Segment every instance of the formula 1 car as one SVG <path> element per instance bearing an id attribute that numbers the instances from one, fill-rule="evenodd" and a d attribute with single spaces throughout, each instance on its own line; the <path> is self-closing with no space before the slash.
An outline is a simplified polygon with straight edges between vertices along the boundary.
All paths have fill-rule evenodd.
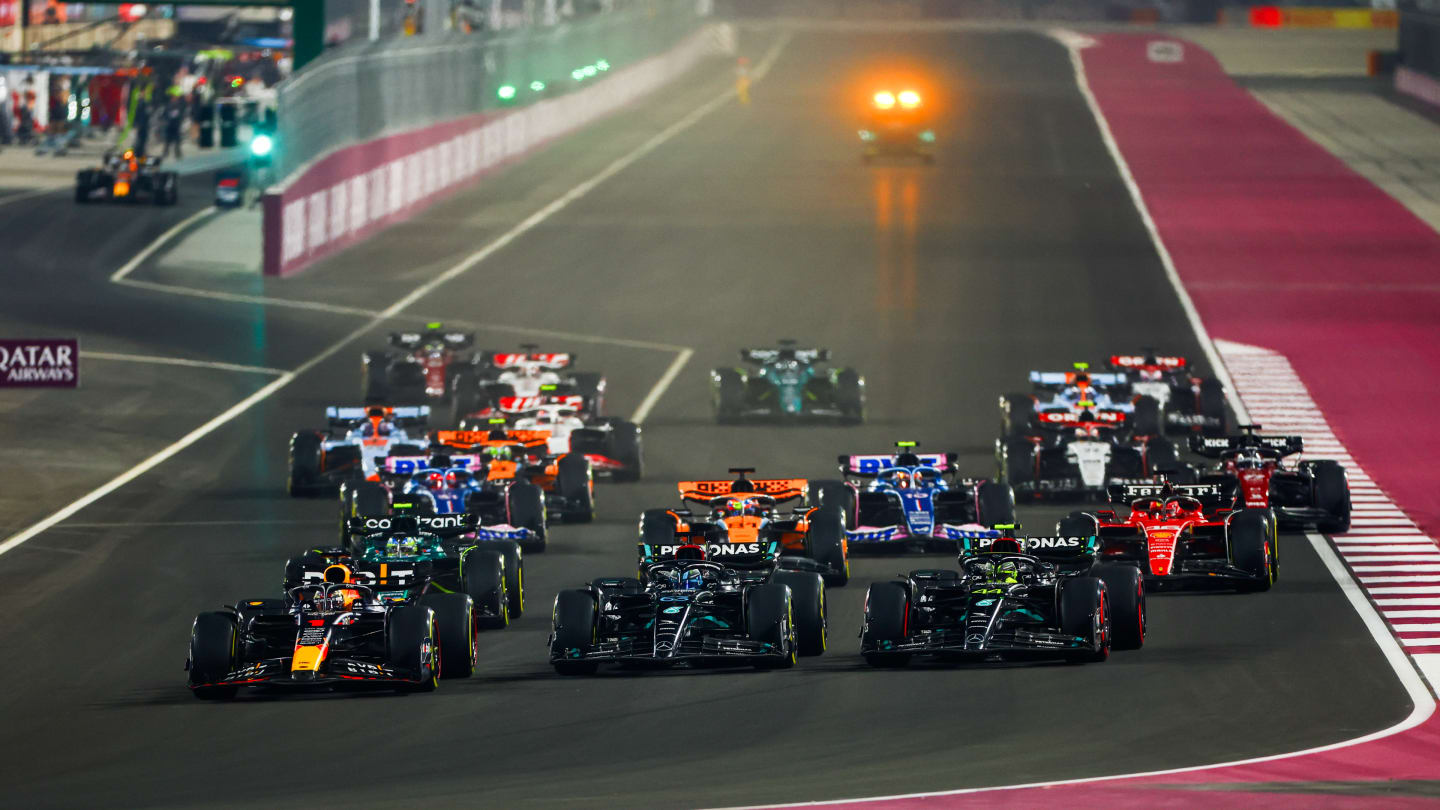
<path id="1" fill-rule="evenodd" d="M 1129 380 L 1129 386 L 1134 395 L 1155 400 L 1162 415 L 1162 425 L 1169 432 L 1202 432 L 1208 435 L 1224 434 L 1227 430 L 1228 417 L 1223 386 L 1217 378 L 1193 376 L 1185 357 L 1162 355 L 1147 350 L 1143 355 L 1112 355 L 1108 361 L 1110 368 L 1122 371 Z"/>
<path id="2" fill-rule="evenodd" d="M 1132 442 L 1123 440 L 1127 415 L 1122 411 L 1084 410 L 1078 413 L 1056 409 L 1034 414 L 1034 424 L 1042 431 L 1041 435 L 996 440 L 996 451 L 1000 477 L 1013 488 L 1017 498 L 1026 500 L 1103 497 L 1107 486 L 1126 483 L 1150 483 L 1158 474 L 1183 472 L 1186 468 L 1179 462 L 1173 442 L 1162 436 L 1139 437 Z"/>
<path id="3" fill-rule="evenodd" d="M 436 434 L 436 443 L 450 452 L 489 453 L 486 482 L 489 488 L 523 482 L 532 484 L 544 492 L 546 510 L 549 517 L 567 522 L 589 523 L 594 519 L 594 476 L 591 462 L 584 453 L 572 452 L 556 455 L 549 451 L 549 432 L 541 430 L 495 430 L 485 431 L 441 431 Z"/>
<path id="4" fill-rule="evenodd" d="M 869 163 L 879 156 L 908 156 L 917 157 L 927 164 L 934 161 L 934 145 L 936 138 L 924 108 L 923 98 L 917 90 L 907 88 L 896 91 L 887 89 L 876 92 L 871 99 L 868 121 L 859 132 L 862 148 L 862 161 Z"/>
<path id="5" fill-rule="evenodd" d="M 794 571 L 739 570 L 706 558 L 703 545 L 684 545 L 672 557 L 642 564 L 639 578 L 594 579 L 586 588 L 561 591 L 555 601 L 550 648 L 551 665 L 562 675 L 593 674 L 601 663 L 654 667 L 718 665 L 745 662 L 762 669 L 792 667 L 800 655 L 823 653 L 826 644 L 824 586 L 817 574 Z"/>
<path id="6" fill-rule="evenodd" d="M 1220 437 L 1191 436 L 1191 450 L 1200 455 L 1221 460 L 1218 467 L 1202 471 L 1198 479 L 1201 483 L 1233 481 L 1245 507 L 1273 509 L 1282 529 L 1303 529 L 1313 525 L 1321 532 L 1332 534 L 1349 531 L 1351 518 L 1351 500 L 1345 468 L 1334 460 L 1305 460 L 1290 464 L 1287 457 L 1303 452 L 1303 438 L 1299 436 L 1257 436 L 1260 425 L 1242 425 L 1240 434 Z"/>
<path id="7" fill-rule="evenodd" d="M 708 513 L 698 516 L 687 508 L 645 510 L 640 519 L 639 558 L 640 566 L 672 556 L 682 545 L 701 545 L 709 557 L 735 568 L 767 569 L 778 565 L 783 569 L 819 572 L 828 586 L 844 586 L 849 578 L 849 562 L 843 512 L 838 505 L 804 507 L 787 512 L 776 508 L 781 503 L 805 500 L 810 486 L 805 479 L 746 479 L 752 468 L 733 468 L 728 471 L 739 476 L 733 481 L 688 481 L 677 484 L 683 504 L 698 503 L 708 507 Z"/>
<path id="8" fill-rule="evenodd" d="M 513 532 L 482 525 L 480 514 L 456 513 L 438 515 L 413 508 L 417 505 L 398 502 L 389 516 L 351 517 L 343 523 L 341 546 L 314 548 L 287 563 L 286 587 L 317 579 L 330 565 L 345 564 L 359 583 L 387 587 L 378 594 L 383 599 L 413 598 L 432 591 L 469 593 L 473 599 L 477 624 L 501 629 L 524 612 L 524 560 L 521 546 Z"/>
<path id="9" fill-rule="evenodd" d="M 83 204 L 99 199 L 137 201 L 145 199 L 156 205 L 174 205 L 178 200 L 178 172 L 161 170 L 162 158 L 140 156 L 131 150 L 120 152 L 112 150 L 105 153 L 101 166 L 79 170 L 76 175 L 75 202 Z"/>
<path id="10" fill-rule="evenodd" d="M 467 677 L 473 672 L 476 656 L 470 595 L 462 593 L 428 594 L 416 602 L 389 605 L 377 598 L 374 587 L 344 580 L 344 572 L 336 569 L 328 574 L 333 580 L 292 587 L 283 599 L 243 599 L 227 610 L 199 613 L 194 622 L 187 661 L 188 685 L 196 698 L 214 700 L 234 699 L 241 686 L 285 688 L 389 687 L 405 691 L 434 691 L 441 677 Z"/>
<path id="11" fill-rule="evenodd" d="M 475 343 L 475 334 L 445 330 L 440 322 L 427 324 L 422 332 L 392 332 L 389 337 L 390 348 L 364 353 L 362 360 L 362 391 L 367 402 L 375 403 L 398 402 L 426 402 L 428 398 L 443 398 L 449 396 L 451 379 L 463 369 L 475 367 L 481 358 L 469 350 Z"/>
<path id="12" fill-rule="evenodd" d="M 1079 415 L 1082 411 L 1125 413 L 1125 432 L 1140 436 L 1154 436 L 1164 434 L 1164 421 L 1159 402 L 1152 397 L 1134 393 L 1129 376 L 1123 373 L 1089 373 L 1087 363 L 1074 363 L 1075 371 L 1031 371 L 1029 377 L 1035 391 L 1029 394 L 1007 394 L 1000 398 L 1001 420 L 1001 435 L 1007 439 L 1034 435 L 1044 427 L 1038 423 L 1037 414 L 1065 412 Z"/>
<path id="13" fill-rule="evenodd" d="M 1134 565 L 1098 563 L 1094 536 L 1012 537 L 993 530 L 972 532 L 962 543 L 958 570 L 917 570 L 896 581 L 872 584 L 866 596 L 861 652 L 871 666 L 905 666 L 915 654 L 960 661 L 1001 661 L 1058 658 L 1075 663 L 1107 660 L 1111 649 L 1134 649 L 1143 646 L 1146 628 L 1144 582 Z"/>
<path id="14" fill-rule="evenodd" d="M 400 511 L 417 514 L 451 514 L 463 512 L 479 515 L 481 532 L 488 539 L 512 540 L 531 553 L 543 552 L 547 543 L 550 502 L 541 486 L 527 478 L 529 465 L 524 457 L 516 459 L 514 449 L 523 445 L 512 439 L 498 440 L 486 438 L 481 442 L 457 445 L 435 444 L 428 455 L 387 456 L 376 479 L 344 484 L 340 492 L 342 544 L 348 540 L 347 520 L 351 518 L 385 516 Z M 589 486 L 579 460 L 564 463 L 564 484 L 573 490 Z M 559 475 L 550 476 L 551 490 L 558 489 Z M 533 440 L 543 444 L 543 436 Z M 556 502 L 562 505 L 566 502 L 557 497 Z"/>
<path id="15" fill-rule="evenodd" d="M 741 349 L 740 356 L 743 361 L 756 367 L 754 371 L 741 368 L 722 368 L 711 371 L 712 393 L 717 420 L 721 425 L 753 420 L 831 420 L 846 424 L 861 424 L 865 415 L 865 380 L 855 369 L 846 367 L 819 368 L 816 364 L 829 362 L 829 349 L 796 348 L 796 342 L 788 339 L 779 341 L 776 349 Z"/>
<path id="16" fill-rule="evenodd" d="M 1235 487 L 1214 483 L 1191 485 L 1166 483 L 1127 485 L 1110 488 L 1111 502 L 1129 505 L 1129 514 L 1121 519 L 1114 510 L 1075 512 L 1058 522 L 1057 533 L 1098 534 L 1101 554 L 1107 562 L 1129 561 L 1138 566 L 1151 586 L 1174 587 L 1232 587 L 1241 591 L 1267 591 L 1278 577 L 1278 537 L 1275 516 L 1268 508 L 1235 507 Z"/>
<path id="17" fill-rule="evenodd" d="M 570 353 L 539 352 L 535 344 L 523 344 L 520 352 L 483 352 L 476 367 L 455 375 L 452 384 L 452 424 L 463 426 L 461 421 L 519 414 L 543 405 L 564 405 L 587 417 L 600 417 L 604 411 L 605 378 L 600 373 L 571 371 L 577 356 Z"/>
<path id="18" fill-rule="evenodd" d="M 631 482 L 639 480 L 643 472 L 642 435 L 640 425 L 614 417 L 583 417 L 577 409 L 579 402 L 571 404 L 543 404 L 524 410 L 513 411 L 504 416 L 490 416 L 483 419 L 472 417 L 462 418 L 459 428 L 463 430 L 503 428 L 507 426 L 517 430 L 549 432 L 549 451 L 556 456 L 572 452 L 581 453 L 589 459 L 596 474 L 616 482 Z M 507 413 L 503 398 L 500 412 Z M 572 395 L 575 400 L 582 399 L 577 395 Z"/>
<path id="19" fill-rule="evenodd" d="M 809 483 L 813 506 L 840 505 L 846 517 L 847 539 L 851 548 L 901 549 L 917 543 L 928 546 L 940 541 L 947 550 L 955 545 L 944 529 L 962 526 L 990 526 L 1015 523 L 1014 494 L 1004 482 L 957 477 L 957 453 L 916 453 L 917 442 L 900 441 L 895 454 L 839 456 L 839 469 L 846 477 L 844 481 L 818 480 Z"/>
<path id="20" fill-rule="evenodd" d="M 290 495 L 296 497 L 334 490 L 345 482 L 377 477 L 383 460 L 391 454 L 420 455 L 429 441 L 423 431 L 430 414 L 429 406 L 391 407 L 371 406 L 366 407 L 331 407 L 325 410 L 329 424 L 326 430 L 301 430 L 291 436 L 289 448 L 289 471 L 287 489 Z"/>

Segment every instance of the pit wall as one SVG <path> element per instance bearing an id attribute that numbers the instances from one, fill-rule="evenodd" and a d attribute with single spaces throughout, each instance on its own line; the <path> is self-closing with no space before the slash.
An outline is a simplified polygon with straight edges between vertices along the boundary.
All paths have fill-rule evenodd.
<path id="1" fill-rule="evenodd" d="M 289 276 L 324 258 L 371 237 L 388 226 L 410 219 L 449 194 L 471 185 L 498 168 L 653 91 L 692 68 L 704 58 L 733 51 L 734 36 L 726 25 L 715 24 L 703 27 L 667 51 L 618 70 L 602 80 L 569 94 L 521 107 L 486 112 L 356 144 L 332 153 L 294 175 L 284 186 L 271 188 L 262 199 L 263 273 L 268 276 Z"/>

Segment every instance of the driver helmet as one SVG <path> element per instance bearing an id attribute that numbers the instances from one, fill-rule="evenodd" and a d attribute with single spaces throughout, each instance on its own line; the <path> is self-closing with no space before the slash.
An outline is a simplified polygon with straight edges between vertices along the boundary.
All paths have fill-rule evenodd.
<path id="1" fill-rule="evenodd" d="M 763 516 L 764 510 L 759 504 L 749 498 L 733 498 L 726 501 L 720 508 L 721 514 L 726 517 L 751 516 L 758 517 Z"/>
<path id="2" fill-rule="evenodd" d="M 912 485 L 912 476 L 908 471 L 902 470 L 896 470 L 892 476 L 892 482 L 895 487 L 901 489 L 909 489 Z"/>
<path id="3" fill-rule="evenodd" d="M 995 581 L 1002 582 L 1006 584 L 1015 584 L 1019 582 L 1020 566 L 1016 560 L 1005 560 L 994 564 L 992 575 Z"/>
<path id="4" fill-rule="evenodd" d="M 1254 451 L 1238 455 L 1235 460 L 1235 465 L 1237 469 L 1262 469 L 1266 461 L 1260 453 Z"/>
<path id="5" fill-rule="evenodd" d="M 512 458 L 513 453 L 511 445 L 497 445 L 484 448 L 486 455 L 493 459 L 508 460 Z"/>
<path id="6" fill-rule="evenodd" d="M 705 572 L 697 568 L 688 568 L 678 572 L 675 585 L 677 589 L 684 590 L 697 590 L 703 588 L 705 584 Z"/>
<path id="7" fill-rule="evenodd" d="M 420 553 L 421 545 L 419 537 L 406 535 L 393 535 L 386 538 L 385 547 L 385 555 L 389 557 L 397 557 L 414 556 Z"/>
<path id="8" fill-rule="evenodd" d="M 1163 515 L 1168 518 L 1178 517 L 1183 510 L 1182 504 L 1176 499 L 1173 498 L 1166 501 L 1163 507 Z"/>
<path id="9" fill-rule="evenodd" d="M 424 474 L 423 483 L 424 487 L 432 490 L 442 488 L 445 482 L 445 478 L 444 474 L 438 471 L 429 471 Z"/>
<path id="10" fill-rule="evenodd" d="M 444 483 L 447 488 L 452 489 L 458 489 L 464 486 L 470 480 L 470 474 L 466 471 L 458 469 L 453 469 L 448 471 L 444 475 Z"/>

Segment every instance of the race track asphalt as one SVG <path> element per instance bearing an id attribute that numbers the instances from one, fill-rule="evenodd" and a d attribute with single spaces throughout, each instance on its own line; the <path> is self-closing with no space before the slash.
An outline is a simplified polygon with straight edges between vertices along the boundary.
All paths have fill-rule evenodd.
<path id="1" fill-rule="evenodd" d="M 358 353 L 383 339 L 383 328 L 342 348 L 279 392 L 70 521 L 0 558 L 3 805 L 19 807 L 245 807 L 323 803 L 328 806 L 691 807 L 824 799 L 1093 776 L 1238 759 L 1333 742 L 1394 724 L 1410 707 L 1362 624 L 1303 537 L 1282 538 L 1282 579 L 1270 594 L 1153 596 L 1150 643 L 1101 665 L 868 669 L 856 653 L 865 586 L 945 559 L 858 558 L 850 586 L 831 592 L 831 650 L 787 672 L 704 670 L 557 678 L 545 663 L 550 603 L 558 589 L 633 570 L 635 517 L 642 508 L 673 503 L 673 482 L 752 465 L 765 474 L 831 477 L 836 453 L 882 451 L 900 438 L 959 453 L 974 475 L 991 472 L 997 393 L 1023 388 L 1024 372 L 1148 345 L 1198 358 L 1202 354 L 1078 91 L 1064 49 L 1034 34 L 973 32 L 904 35 L 799 34 L 747 106 L 724 107 L 411 308 L 426 317 L 566 331 L 582 336 L 543 344 L 579 352 L 582 366 L 608 372 L 612 413 L 630 414 L 676 355 L 625 340 L 693 348 L 694 355 L 645 421 L 647 480 L 637 485 L 600 485 L 598 522 L 556 529 L 549 552 L 527 559 L 527 614 L 509 629 L 483 635 L 478 674 L 426 696 L 247 696 L 229 705 L 200 704 L 185 691 L 182 666 L 193 613 L 277 590 L 286 556 L 332 537 L 330 502 L 288 499 L 282 491 L 287 434 L 358 395 Z M 146 238 L 131 235 L 121 251 L 106 240 L 32 246 L 5 272 L 12 290 L 27 271 L 50 273 L 46 289 L 0 300 L 4 332 L 84 333 L 181 355 L 293 369 L 364 321 L 338 315 L 110 289 L 102 279 Z M 597 162 L 702 102 L 721 79 L 695 77 L 290 282 L 271 282 L 263 292 L 379 309 L 483 244 L 527 194 L 563 193 L 565 172 Z M 870 419 L 864 427 L 716 427 L 710 415 L 705 370 L 782 336 L 825 346 L 868 376 Z M 888 71 L 914 72 L 937 103 L 938 156 L 935 165 L 860 165 L 855 130 L 871 78 Z M 215 414 L 245 394 L 196 383 L 189 370 L 159 370 L 148 394 L 159 408 L 185 408 L 186 418 L 132 429 L 161 445 L 209 417 L 164 386 L 193 386 Z M 54 397 L 19 404 L 9 393 L 0 437 L 26 435 L 25 419 L 72 408 L 76 430 L 46 427 L 56 451 L 88 445 L 87 412 Z M 53 477 L 21 502 L 53 508 L 84 492 Z M 184 213 L 147 211 L 113 226 L 157 234 Z M 1026 528 L 1046 531 L 1062 509 L 1021 509 Z M 482 342 L 502 349 L 523 339 L 514 329 L 480 329 Z M 73 226 L 99 209 L 54 213 Z M 109 446 L 96 462 L 123 469 Z"/>

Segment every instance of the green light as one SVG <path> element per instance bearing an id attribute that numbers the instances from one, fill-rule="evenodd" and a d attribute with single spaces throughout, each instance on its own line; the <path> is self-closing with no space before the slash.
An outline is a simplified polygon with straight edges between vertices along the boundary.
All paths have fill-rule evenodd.
<path id="1" fill-rule="evenodd" d="M 918 446 L 918 442 L 914 441 L 896 441 L 896 447 L 901 448 L 912 448 Z"/>
<path id="2" fill-rule="evenodd" d="M 427 329 L 434 330 L 439 330 L 442 326 L 442 322 L 431 322 L 427 324 Z"/>
<path id="3" fill-rule="evenodd" d="M 504 424 L 506 420 L 502 417 L 493 417 L 488 419 L 488 423 L 493 424 Z"/>
<path id="4" fill-rule="evenodd" d="M 1089 364 L 1085 362 L 1077 362 L 1073 364 L 1076 369 L 1080 371 L 1084 371 L 1089 368 Z"/>
<path id="5" fill-rule="evenodd" d="M 544 90 L 546 86 L 544 82 L 536 80 L 531 82 L 529 86 L 533 92 L 540 92 Z"/>
<path id="6" fill-rule="evenodd" d="M 597 66 L 593 65 L 587 65 L 582 69 L 586 77 L 591 77 L 595 76 L 599 72 Z"/>
<path id="7" fill-rule="evenodd" d="M 860 130 L 859 133 L 861 140 L 866 141 L 870 141 L 874 140 L 875 136 L 871 131 L 865 130 Z"/>
<path id="8" fill-rule="evenodd" d="M 514 98 L 516 94 L 516 88 L 512 85 L 501 85 L 497 90 L 498 97 L 503 100 L 510 100 Z"/>
<path id="9" fill-rule="evenodd" d="M 1012 530 L 1017 528 L 1016 524 L 1010 523 L 1012 524 L 994 524 L 993 528 L 999 530 Z"/>
<path id="10" fill-rule="evenodd" d="M 394 503 L 393 507 L 397 509 L 407 509 L 412 507 L 414 505 L 411 503 Z"/>
<path id="11" fill-rule="evenodd" d="M 269 155 L 273 148 L 273 141 L 270 136 L 263 134 L 258 134 L 253 137 L 250 142 L 250 150 L 252 154 L 258 157 L 264 157 Z"/>
<path id="12" fill-rule="evenodd" d="M 920 139 L 928 143 L 933 143 L 937 139 L 933 131 L 925 130 L 920 133 Z"/>
<path id="13" fill-rule="evenodd" d="M 607 71 L 610 69 L 610 65 L 607 60 L 601 59 L 596 62 L 596 66 L 599 71 Z"/>
<path id="14" fill-rule="evenodd" d="M 583 80 L 585 74 L 583 69 L 577 69 L 571 72 L 572 78 L 577 81 Z"/>

